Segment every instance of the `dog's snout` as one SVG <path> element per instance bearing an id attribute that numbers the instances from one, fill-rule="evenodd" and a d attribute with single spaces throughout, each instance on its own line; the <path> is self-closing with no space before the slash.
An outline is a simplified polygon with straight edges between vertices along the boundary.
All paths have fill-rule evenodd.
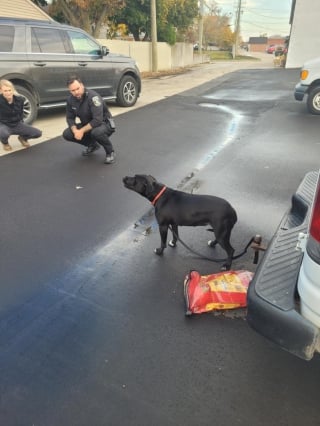
<path id="1" fill-rule="evenodd" d="M 127 188 L 131 189 L 131 188 L 135 183 L 135 179 L 134 177 L 126 176 L 122 178 L 122 180 L 124 184 Z"/>
<path id="2" fill-rule="evenodd" d="M 130 176 L 125 176 L 123 179 L 123 183 L 126 184 L 130 184 L 130 183 L 132 179 Z"/>

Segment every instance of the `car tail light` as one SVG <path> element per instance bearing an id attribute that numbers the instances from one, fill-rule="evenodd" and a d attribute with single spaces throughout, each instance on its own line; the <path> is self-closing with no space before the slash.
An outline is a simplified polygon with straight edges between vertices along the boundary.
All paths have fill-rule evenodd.
<path id="1" fill-rule="evenodd" d="M 312 215 L 310 226 L 310 234 L 316 241 L 320 243 L 320 184 L 318 181 L 318 185 L 315 199 L 314 200 L 313 210 Z"/>

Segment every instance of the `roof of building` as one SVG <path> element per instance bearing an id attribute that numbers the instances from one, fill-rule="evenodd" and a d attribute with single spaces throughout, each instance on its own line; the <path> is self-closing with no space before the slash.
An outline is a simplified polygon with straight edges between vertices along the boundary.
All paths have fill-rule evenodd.
<path id="1" fill-rule="evenodd" d="M 266 37 L 250 37 L 249 40 L 249 44 L 267 44 L 268 42 L 268 38 Z"/>
<path id="2" fill-rule="evenodd" d="M 1 17 L 18 18 L 42 20 L 52 20 L 52 18 L 43 10 L 35 4 L 30 0 L 14 0 L 16 1 L 8 0 L 1 0 Z"/>

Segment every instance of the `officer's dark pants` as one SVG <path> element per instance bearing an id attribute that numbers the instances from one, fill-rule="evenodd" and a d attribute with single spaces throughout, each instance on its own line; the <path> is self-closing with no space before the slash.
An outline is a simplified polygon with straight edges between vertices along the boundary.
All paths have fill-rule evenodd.
<path id="1" fill-rule="evenodd" d="M 107 155 L 114 151 L 113 146 L 109 138 L 110 133 L 109 132 L 109 128 L 106 123 L 103 123 L 99 126 L 94 128 L 89 132 L 85 133 L 83 139 L 79 140 L 75 139 L 73 133 L 70 128 L 65 129 L 63 133 L 63 138 L 68 141 L 75 142 L 82 145 L 87 147 L 97 142 L 103 147 Z M 78 128 L 82 127 L 82 125 L 77 125 Z"/>
<path id="2" fill-rule="evenodd" d="M 12 135 L 17 135 L 21 136 L 26 140 L 35 138 L 39 138 L 42 134 L 42 132 L 38 129 L 22 122 L 21 122 L 12 127 L 10 127 L 4 124 L 0 124 L 0 141 L 4 143 L 4 144 L 8 143 L 8 138 Z"/>

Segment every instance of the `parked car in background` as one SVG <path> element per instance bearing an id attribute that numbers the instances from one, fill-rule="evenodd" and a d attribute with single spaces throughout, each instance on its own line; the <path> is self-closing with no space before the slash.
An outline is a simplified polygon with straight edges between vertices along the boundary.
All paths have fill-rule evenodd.
<path id="1" fill-rule="evenodd" d="M 69 74 L 78 74 L 87 88 L 94 89 L 107 101 L 116 101 L 119 106 L 129 107 L 135 105 L 141 90 L 141 82 L 140 73 L 135 60 L 127 56 L 111 53 L 108 48 L 102 46 L 86 32 L 80 29 L 52 21 L 26 20 L 20 19 L 0 18 L 0 79 L 8 79 L 14 84 L 17 90 L 25 98 L 24 119 L 26 123 L 32 123 L 37 116 L 39 109 L 46 109 L 64 105 L 68 92 L 66 85 Z"/>
<path id="2" fill-rule="evenodd" d="M 320 57 L 305 62 L 301 69 L 300 74 L 300 80 L 295 87 L 294 94 L 295 99 L 299 101 L 303 101 L 305 94 L 307 97 L 307 109 L 311 114 L 320 115 Z"/>
<path id="3" fill-rule="evenodd" d="M 307 174 L 292 198 L 292 205 L 283 218 L 259 266 L 249 287 L 248 294 L 247 321 L 252 328 L 284 349 L 305 360 L 310 360 L 316 353 L 320 352 L 320 193 L 319 172 L 315 171 Z"/>
<path id="4" fill-rule="evenodd" d="M 196 42 L 193 46 L 193 50 L 195 51 L 199 51 L 199 44 L 197 43 Z M 204 48 L 202 45 L 202 50 L 204 50 Z"/>

